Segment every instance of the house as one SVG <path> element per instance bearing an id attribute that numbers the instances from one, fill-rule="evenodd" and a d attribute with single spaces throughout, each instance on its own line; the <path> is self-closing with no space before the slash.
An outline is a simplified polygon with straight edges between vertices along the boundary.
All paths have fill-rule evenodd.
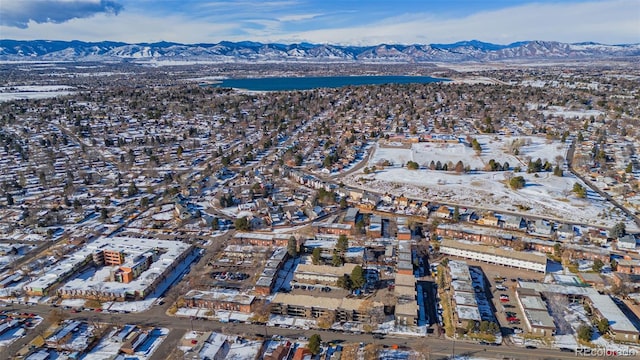
<path id="1" fill-rule="evenodd" d="M 292 344 L 287 341 L 283 343 L 278 345 L 275 349 L 266 351 L 263 357 L 264 360 L 283 360 L 288 354 L 290 350 Z"/>
<path id="2" fill-rule="evenodd" d="M 558 236 L 562 238 L 569 239 L 573 237 L 575 235 L 574 226 L 570 224 L 560 224 L 557 228 L 556 232 Z"/>
<path id="3" fill-rule="evenodd" d="M 377 206 L 380 201 L 380 197 L 376 194 L 367 192 L 362 196 L 361 201 L 363 203 L 369 205 L 373 207 Z"/>
<path id="4" fill-rule="evenodd" d="M 312 354 L 310 350 L 306 348 L 297 348 L 294 354 L 293 359 L 294 360 L 303 360 L 312 359 Z"/>
<path id="5" fill-rule="evenodd" d="M 608 241 L 608 238 L 605 232 L 597 229 L 591 229 L 587 231 L 587 236 L 590 242 L 596 245 L 606 245 Z"/>
<path id="6" fill-rule="evenodd" d="M 543 236 L 551 236 L 553 231 L 553 227 L 551 223 L 547 221 L 540 219 L 539 219 L 535 221 L 533 233 L 536 235 Z"/>
<path id="7" fill-rule="evenodd" d="M 349 197 L 355 202 L 359 202 L 362 198 L 364 194 L 364 192 L 363 190 L 355 189 L 350 189 L 349 192 Z"/>
<path id="8" fill-rule="evenodd" d="M 452 218 L 452 214 L 449 208 L 445 206 L 440 206 L 436 211 L 434 216 L 437 218 L 442 219 L 450 219 Z"/>
<path id="9" fill-rule="evenodd" d="M 487 214 L 479 219 L 477 222 L 480 225 L 490 226 L 497 227 L 499 223 L 499 219 L 493 214 Z"/>
<path id="10" fill-rule="evenodd" d="M 399 206 L 397 207 L 403 208 L 407 207 L 409 203 L 409 199 L 403 195 L 402 195 L 394 200 L 394 205 Z"/>
<path id="11" fill-rule="evenodd" d="M 502 223 L 502 227 L 505 229 L 514 230 L 520 230 L 526 227 L 526 223 L 523 217 L 519 216 L 508 215 L 504 215 L 501 219 Z"/>
<path id="12" fill-rule="evenodd" d="M 635 250 L 636 248 L 636 239 L 634 235 L 628 234 L 618 238 L 617 243 L 617 248 L 621 250 Z"/>

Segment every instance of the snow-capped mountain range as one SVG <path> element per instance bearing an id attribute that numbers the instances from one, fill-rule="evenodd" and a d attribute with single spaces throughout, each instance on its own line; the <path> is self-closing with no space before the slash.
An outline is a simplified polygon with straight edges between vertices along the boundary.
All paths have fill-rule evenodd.
<path id="1" fill-rule="evenodd" d="M 165 42 L 132 44 L 105 41 L 99 42 L 35 40 L 31 41 L 8 40 L 0 40 L 0 60 L 9 61 L 23 61 L 27 60 L 42 61 L 175 61 L 264 62 L 280 61 L 303 62 L 345 61 L 354 62 L 396 62 L 400 63 L 486 61 L 541 59 L 596 59 L 620 57 L 640 57 L 640 44 L 618 45 L 608 45 L 589 42 L 571 44 L 552 41 L 526 41 L 503 45 L 481 42 L 476 40 L 459 42 L 451 44 L 405 45 L 348 46 L 304 43 L 288 44 L 245 42 L 223 42 L 212 44 L 184 44 Z"/>

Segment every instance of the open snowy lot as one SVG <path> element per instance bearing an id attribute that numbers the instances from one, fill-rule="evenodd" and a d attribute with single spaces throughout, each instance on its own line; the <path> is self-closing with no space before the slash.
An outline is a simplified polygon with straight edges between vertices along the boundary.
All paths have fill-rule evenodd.
<path id="1" fill-rule="evenodd" d="M 558 142 L 548 142 L 545 138 L 531 137 L 504 137 L 500 139 L 493 136 L 482 136 L 477 138 L 482 146 L 482 153 L 478 155 L 471 149 L 462 144 L 444 144 L 422 143 L 412 144 L 410 148 L 377 148 L 368 165 L 374 165 L 382 160 L 388 160 L 394 165 L 367 175 L 356 174 L 346 178 L 345 182 L 352 186 L 380 193 L 386 192 L 397 196 L 402 195 L 418 199 L 503 212 L 508 211 L 540 216 L 561 221 L 609 227 L 625 219 L 614 207 L 589 189 L 586 199 L 577 198 L 571 191 L 574 184 L 581 181 L 565 170 L 563 177 L 554 176 L 551 172 L 525 173 L 527 161 L 538 159 L 562 166 L 567 146 Z M 423 168 L 423 164 L 432 159 L 443 163 L 462 161 L 473 169 L 482 167 L 492 159 L 499 163 L 508 162 L 512 171 L 515 166 L 521 166 L 523 171 L 518 173 L 499 171 L 494 172 L 476 171 L 461 175 L 450 171 L 436 171 Z M 525 177 L 526 187 L 518 190 L 511 189 L 506 183 L 509 175 Z M 422 166 L 419 170 L 411 170 L 399 166 L 409 160 L 416 161 Z M 522 139 L 517 156 L 506 152 L 516 139 Z M 432 145 L 432 152 L 425 145 Z"/>
<path id="2" fill-rule="evenodd" d="M 475 137 L 483 149 L 479 154 L 469 146 L 463 143 L 447 143 L 423 142 L 402 146 L 388 146 L 377 144 L 369 161 L 369 166 L 377 165 L 387 160 L 395 167 L 404 165 L 409 161 L 417 162 L 422 167 L 428 168 L 431 161 L 439 162 L 444 165 L 450 163 L 455 164 L 459 161 L 468 166 L 473 170 L 482 170 L 492 159 L 501 164 L 508 163 L 511 168 L 519 166 L 525 169 L 529 160 L 534 161 L 539 158 L 543 162 L 547 161 L 553 164 L 562 163 L 567 150 L 568 144 L 550 141 L 544 138 L 531 136 L 508 137 L 506 136 L 485 135 Z"/>

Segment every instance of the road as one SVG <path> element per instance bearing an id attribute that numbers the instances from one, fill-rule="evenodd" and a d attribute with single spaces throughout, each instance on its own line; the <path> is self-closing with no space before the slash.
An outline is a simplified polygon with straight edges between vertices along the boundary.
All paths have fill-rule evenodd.
<path id="1" fill-rule="evenodd" d="M 567 153 L 567 162 L 569 171 L 583 182 L 590 188 L 608 201 L 628 216 L 640 227 L 640 218 L 633 212 L 627 208 L 611 197 L 608 193 L 603 191 L 594 184 L 589 180 L 576 171 L 573 166 L 573 159 L 575 151 L 576 141 L 575 139 L 571 145 Z"/>
<path id="2" fill-rule="evenodd" d="M 92 322 L 101 322 L 121 325 L 127 323 L 143 326 L 163 327 L 171 330 L 170 334 L 156 351 L 156 355 L 151 360 L 158 360 L 163 359 L 175 349 L 184 333 L 192 329 L 198 331 L 215 331 L 249 337 L 257 337 L 279 335 L 296 339 L 302 335 L 309 337 L 313 334 L 319 334 L 324 342 L 343 341 L 349 343 L 373 343 L 390 346 L 394 344 L 424 349 L 427 345 L 432 359 L 445 358 L 453 353 L 457 355 L 475 355 L 490 358 L 508 358 L 528 360 L 551 359 L 575 359 L 575 353 L 563 353 L 556 349 L 526 349 L 509 346 L 491 346 L 450 340 L 445 338 L 432 335 L 424 337 L 387 335 L 382 339 L 374 339 L 370 333 L 358 334 L 320 330 L 304 330 L 275 327 L 266 327 L 262 325 L 238 323 L 221 323 L 216 321 L 200 320 L 194 320 L 190 318 L 169 316 L 164 313 L 165 306 L 155 306 L 149 311 L 129 314 L 88 312 L 72 313 L 68 310 L 62 310 L 65 318 L 86 320 Z M 0 349 L 0 358 L 8 359 L 14 356 L 18 350 L 43 332 L 48 325 L 46 321 L 37 328 L 28 332 L 26 336 L 7 348 Z M 22 305 L 14 304 L 8 308 L 20 312 L 33 312 L 47 318 L 52 308 L 46 305 Z"/>

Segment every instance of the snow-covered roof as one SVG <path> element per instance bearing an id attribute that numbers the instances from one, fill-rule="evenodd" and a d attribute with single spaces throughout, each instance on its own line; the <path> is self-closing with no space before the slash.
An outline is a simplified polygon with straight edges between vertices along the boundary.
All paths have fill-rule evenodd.
<path id="1" fill-rule="evenodd" d="M 457 304 L 456 309 L 458 316 L 458 318 L 462 320 L 471 320 L 480 321 L 481 319 L 480 313 L 478 308 L 475 306 L 458 305 Z"/>
<path id="2" fill-rule="evenodd" d="M 568 295 L 576 295 L 588 297 L 594 308 L 604 317 L 608 319 L 612 331 L 617 331 L 638 333 L 637 329 L 609 296 L 600 294 L 594 289 L 590 287 L 583 287 L 563 285 L 526 282 L 520 282 L 520 287 L 532 289 L 542 293 L 546 292 L 563 294 Z"/>
<path id="3" fill-rule="evenodd" d="M 593 306 L 602 316 L 608 320 L 610 328 L 613 332 L 621 332 L 638 333 L 637 329 L 628 318 L 608 295 L 602 295 L 596 292 L 588 296 Z"/>
<path id="4" fill-rule="evenodd" d="M 142 273 L 139 277 L 128 283 L 104 281 L 110 277 L 110 272 L 114 267 L 106 266 L 96 270 L 94 276 L 87 278 L 74 278 L 59 289 L 69 291 L 78 290 L 89 291 L 93 290 L 118 294 L 122 294 L 138 290 L 144 290 L 153 283 L 155 279 L 163 274 L 167 269 L 171 267 L 174 261 L 191 248 L 189 244 L 177 241 L 126 237 L 102 237 L 86 245 L 68 258 L 58 263 L 53 267 L 45 270 L 45 275 L 25 285 L 26 289 L 46 289 L 72 272 L 77 271 L 82 263 L 86 261 L 98 250 L 110 250 L 123 252 L 132 258 L 145 253 L 159 249 L 161 253 L 156 261 L 152 263 L 149 269 Z"/>
<path id="5" fill-rule="evenodd" d="M 547 311 L 535 310 L 524 310 L 524 313 L 532 327 L 542 327 L 555 329 L 555 324 L 552 317 L 548 313 Z"/>
<path id="6" fill-rule="evenodd" d="M 250 295 L 242 294 L 236 291 L 232 290 L 205 291 L 197 290 L 191 290 L 185 294 L 185 299 L 196 299 L 216 301 L 227 302 L 245 305 L 250 305 L 254 300 L 256 296 Z"/>

